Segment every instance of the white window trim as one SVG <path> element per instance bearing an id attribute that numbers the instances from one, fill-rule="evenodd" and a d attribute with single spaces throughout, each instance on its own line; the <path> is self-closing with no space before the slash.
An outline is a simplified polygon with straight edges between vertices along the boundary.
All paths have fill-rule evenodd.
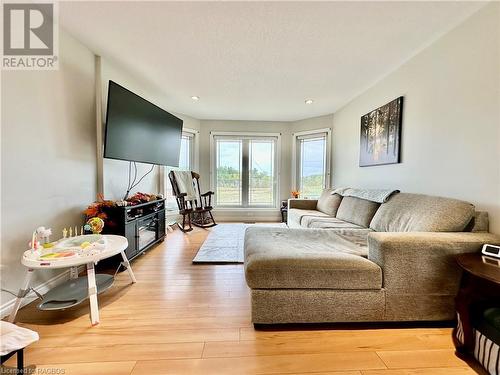
<path id="1" fill-rule="evenodd" d="M 197 130 L 192 129 L 188 128 L 183 128 L 183 129 L 182 133 L 193 137 L 193 141 L 191 153 L 190 157 L 192 158 L 192 171 L 198 172 L 199 170 L 199 131 Z"/>
<path id="2" fill-rule="evenodd" d="M 292 134 L 292 169 L 291 167 L 292 175 L 292 190 L 298 190 L 298 186 L 297 171 L 298 167 L 297 162 L 298 162 L 297 147 L 297 142 L 299 137 L 323 133 L 327 133 L 326 140 L 326 162 L 325 169 L 326 173 L 325 180 L 325 187 L 328 188 L 331 186 L 331 146 L 332 128 L 323 128 L 321 129 L 317 129 L 298 132 Z"/>
<path id="3" fill-rule="evenodd" d="M 267 211 L 279 209 L 281 202 L 280 197 L 281 175 L 281 133 L 251 132 L 234 132 L 212 131 L 210 133 L 210 190 L 216 192 L 215 181 L 215 170 L 216 166 L 215 147 L 215 137 L 220 136 L 254 137 L 270 137 L 277 138 L 276 145 L 276 159 L 275 163 L 276 173 L 276 188 L 275 207 L 234 207 L 214 206 L 218 210 L 236 211 L 241 210 L 250 210 Z"/>

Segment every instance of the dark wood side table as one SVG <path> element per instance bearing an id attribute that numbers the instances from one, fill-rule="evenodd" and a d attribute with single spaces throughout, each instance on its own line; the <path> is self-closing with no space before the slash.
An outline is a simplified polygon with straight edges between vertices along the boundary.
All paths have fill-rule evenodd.
<path id="1" fill-rule="evenodd" d="M 474 340 L 472 328 L 471 317 L 472 309 L 484 306 L 500 305 L 500 259 L 484 256 L 480 253 L 470 253 L 457 256 L 457 262 L 464 272 L 462 278 L 459 291 L 455 300 L 458 321 L 458 325 L 453 331 L 453 341 L 458 352 L 463 353 L 471 353 L 474 349 Z"/>
<path id="2" fill-rule="evenodd" d="M 16 354 L 17 354 L 17 370 L 19 374 L 22 374 L 24 370 L 24 348 L 22 348 L 1 356 L 1 363 L 2 365 L 11 357 Z"/>
<path id="3" fill-rule="evenodd" d="M 287 221 L 288 203 L 288 201 L 283 201 L 282 200 L 280 209 L 281 215 L 281 221 L 282 223 L 286 223 Z"/>

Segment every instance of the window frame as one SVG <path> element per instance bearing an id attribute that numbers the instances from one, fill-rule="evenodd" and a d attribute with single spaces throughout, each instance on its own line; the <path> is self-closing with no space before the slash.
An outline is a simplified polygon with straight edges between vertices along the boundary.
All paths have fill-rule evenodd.
<path id="1" fill-rule="evenodd" d="M 248 200 L 249 191 L 243 192 L 245 185 L 248 190 L 248 185 L 243 184 L 242 189 L 242 199 L 246 197 L 247 204 L 237 205 L 216 205 L 217 197 L 214 195 L 214 205 L 217 210 L 239 210 L 243 209 L 260 210 L 278 209 L 280 205 L 280 187 L 281 173 L 280 169 L 281 163 L 281 133 L 249 132 L 236 132 L 210 131 L 210 190 L 216 194 L 216 165 L 217 161 L 216 152 L 216 142 L 218 137 L 221 138 L 227 137 L 228 140 L 233 139 L 241 140 L 245 139 L 249 140 L 272 139 L 275 141 L 274 160 L 274 168 L 275 172 L 273 177 L 275 181 L 274 186 L 275 191 L 274 196 L 274 201 L 272 205 L 265 206 L 261 205 L 249 205 Z M 242 167 L 242 174 L 246 171 L 245 167 Z M 247 149 L 247 157 L 250 154 Z M 242 154 L 242 160 L 246 156 Z"/>
<path id="2" fill-rule="evenodd" d="M 329 188 L 331 185 L 331 146 L 332 128 L 322 128 L 320 129 L 316 129 L 298 132 L 292 134 L 292 189 L 295 190 L 300 191 L 301 187 L 300 184 L 300 180 L 301 158 L 300 151 L 298 150 L 301 138 L 318 138 L 324 135 L 326 139 L 325 152 L 325 175 L 324 173 L 325 184 L 324 188 Z"/>
<path id="3" fill-rule="evenodd" d="M 183 128 L 181 137 L 187 136 L 187 137 L 191 138 L 189 154 L 189 167 L 191 171 L 197 171 L 199 164 L 199 132 L 200 131 L 188 128 Z M 172 167 L 166 166 L 162 166 L 160 169 L 160 184 L 163 184 L 160 191 L 163 191 L 164 197 L 165 199 L 169 199 L 168 198 L 167 190 L 170 185 L 170 182 L 168 178 L 168 174 Z M 173 211 L 170 206 L 166 209 L 169 213 L 174 212 L 178 212 L 177 205 Z M 177 167 L 173 167 L 174 171 Z"/>
<path id="4" fill-rule="evenodd" d="M 183 131 L 181 137 L 181 141 L 183 137 L 184 138 L 188 138 L 189 140 L 189 151 L 188 156 L 189 160 L 188 165 L 188 169 L 192 171 L 195 170 L 195 142 L 196 134 L 192 132 L 188 131 Z"/>

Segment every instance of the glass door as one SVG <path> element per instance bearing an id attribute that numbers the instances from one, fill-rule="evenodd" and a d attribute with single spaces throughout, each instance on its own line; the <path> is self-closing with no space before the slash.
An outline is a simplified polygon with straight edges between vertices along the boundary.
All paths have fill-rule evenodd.
<path id="1" fill-rule="evenodd" d="M 153 215 L 145 218 L 138 219 L 137 224 L 138 248 L 139 252 L 145 248 L 149 245 L 157 240 L 158 236 L 158 220 L 157 215 Z"/>

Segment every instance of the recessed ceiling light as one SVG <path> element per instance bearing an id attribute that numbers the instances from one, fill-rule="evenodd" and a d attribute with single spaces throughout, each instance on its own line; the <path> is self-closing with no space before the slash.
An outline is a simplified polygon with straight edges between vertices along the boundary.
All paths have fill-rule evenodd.
<path id="1" fill-rule="evenodd" d="M 197 101 L 201 98 L 198 96 L 191 96 L 191 98 L 193 101 Z"/>
<path id="2" fill-rule="evenodd" d="M 313 104 L 314 100 L 313 102 L 313 99 L 306 99 L 305 102 L 305 104 Z"/>

